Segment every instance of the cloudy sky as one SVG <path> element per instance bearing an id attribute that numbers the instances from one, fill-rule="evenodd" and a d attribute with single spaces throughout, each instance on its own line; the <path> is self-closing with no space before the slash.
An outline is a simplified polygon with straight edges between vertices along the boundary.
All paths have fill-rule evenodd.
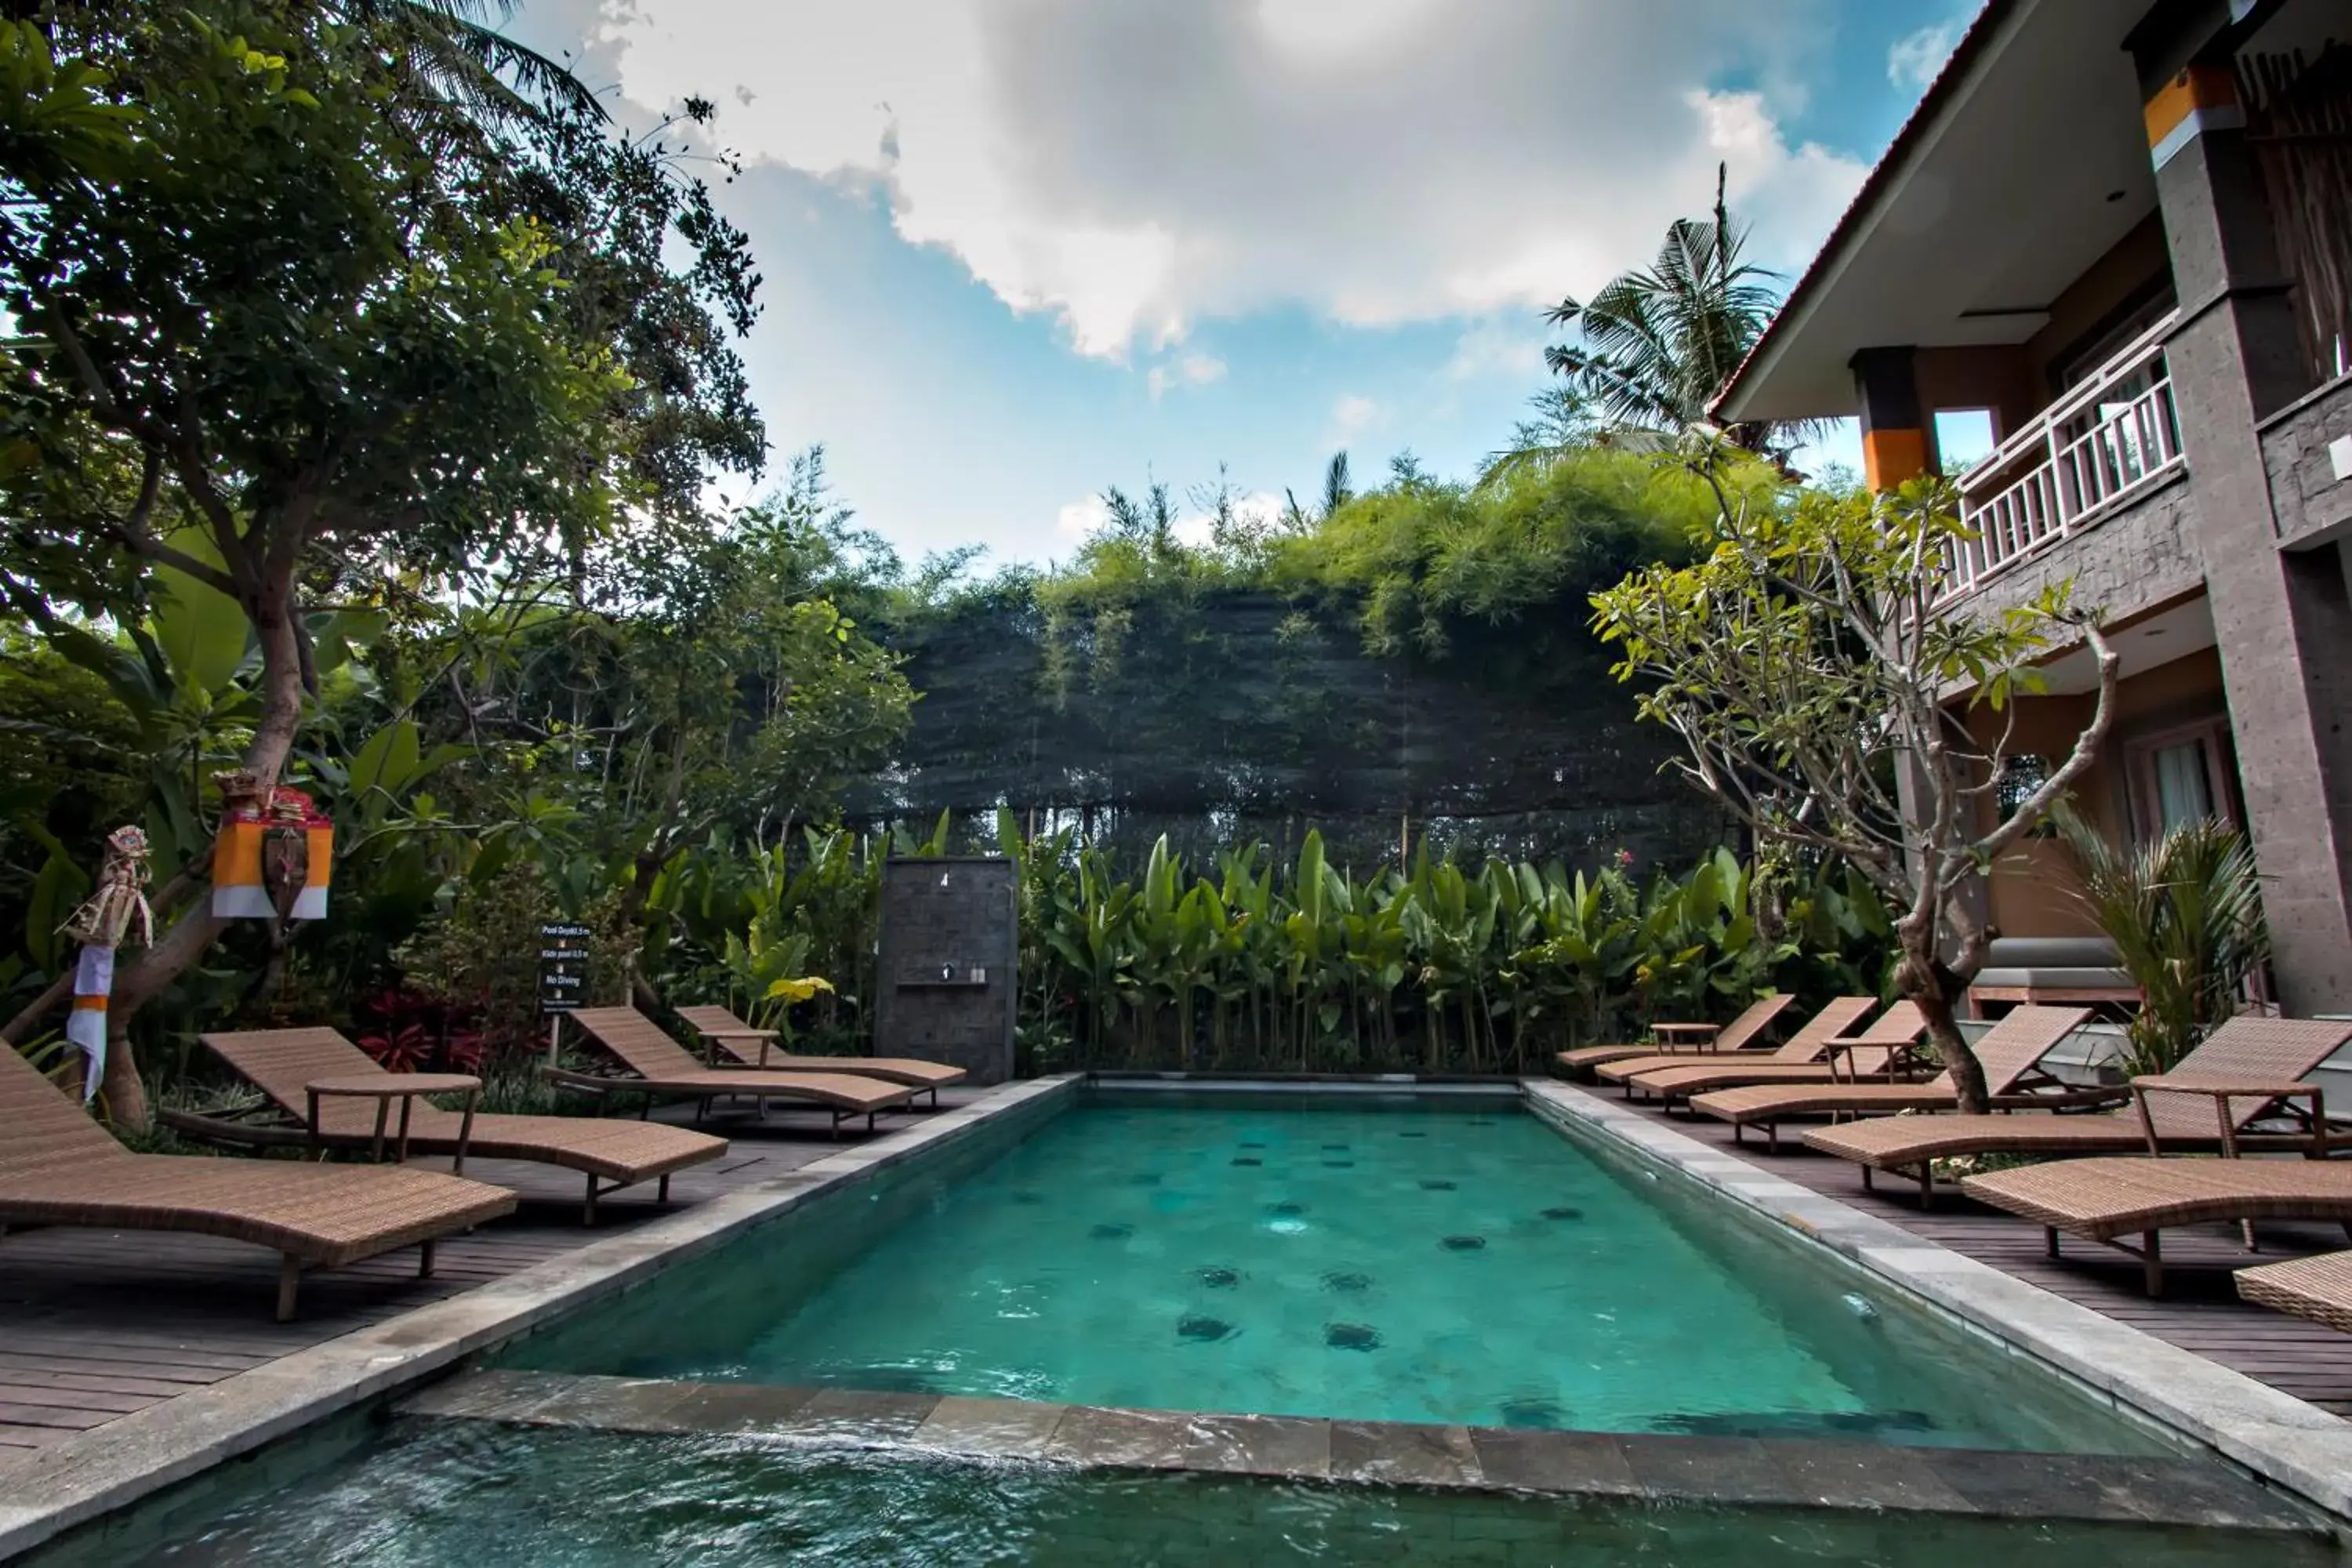
<path id="1" fill-rule="evenodd" d="M 823 441 L 842 496 L 908 556 L 978 542 L 994 563 L 1064 555 L 1097 514 L 1100 489 L 1160 478 L 1181 493 L 1226 471 L 1244 492 L 1308 491 L 1336 447 L 1369 477 L 1407 447 L 1439 474 L 1465 474 L 1504 440 L 1541 382 L 1542 308 L 1647 258 L 1670 219 L 1706 208 L 1718 160 L 1767 265 L 1800 268 L 1948 51 L 1977 0 L 523 0 L 511 29 L 543 50 L 565 53 L 640 126 L 691 93 L 719 101 L 718 137 L 748 161 L 726 204 L 751 237 L 765 279 L 765 314 L 745 348 L 776 455 Z M 1820 457 L 1850 459 L 1851 436 L 1830 440 Z"/>

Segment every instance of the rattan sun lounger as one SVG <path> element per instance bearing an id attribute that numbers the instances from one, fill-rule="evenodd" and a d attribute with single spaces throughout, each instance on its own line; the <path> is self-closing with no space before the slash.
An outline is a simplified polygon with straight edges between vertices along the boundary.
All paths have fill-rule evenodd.
<path id="1" fill-rule="evenodd" d="M 1890 1076 L 1909 1062 L 1908 1048 L 1927 1026 L 1916 1005 L 1900 1001 L 1859 1035 L 1849 1037 L 1831 1036 L 1806 1042 L 1799 1039 L 1769 1056 L 1749 1052 L 1748 1059 L 1656 1059 L 1605 1065 L 1600 1075 L 1622 1082 L 1628 1099 L 1639 1095 L 1673 1101 L 1717 1089 L 1752 1083 L 1849 1082 Z"/>
<path id="2" fill-rule="evenodd" d="M 299 1163 L 131 1153 L 13 1049 L 0 1046 L 0 1233 L 14 1225 L 186 1232 L 252 1243 L 282 1254 L 276 1312 L 280 1321 L 293 1318 L 302 1269 L 337 1267 L 414 1244 L 420 1247 L 420 1276 L 431 1276 L 436 1240 L 513 1212 L 518 1200 L 512 1192 L 456 1176 L 404 1167 L 349 1167 Z"/>
<path id="3" fill-rule="evenodd" d="M 1759 999 L 1711 1037 L 1683 1048 L 1685 1054 L 1710 1054 L 1748 1048 L 1759 1043 L 1764 1032 L 1795 999 L 1790 994 L 1778 994 Z M 1556 1054 L 1556 1061 L 1572 1072 L 1582 1072 L 1607 1062 L 1638 1057 L 1681 1054 L 1656 1042 L 1635 1044 L 1612 1044 L 1584 1047 Z M 1668 1026 L 1697 1028 L 1696 1025 Z"/>
<path id="4" fill-rule="evenodd" d="M 1713 1064 L 1732 1065 L 1780 1062 L 1801 1064 L 1819 1060 L 1833 1042 L 1874 1010 L 1876 1003 L 1870 997 L 1836 997 L 1809 1019 L 1778 1049 L 1751 1048 L 1731 1053 L 1711 1052 L 1700 1056 L 1688 1051 L 1668 1050 L 1594 1064 L 1595 1077 L 1622 1083 L 1634 1075 L 1661 1068 Z"/>
<path id="5" fill-rule="evenodd" d="M 636 1076 L 616 1078 L 551 1069 L 550 1078 L 562 1084 L 593 1092 L 620 1092 L 705 1101 L 739 1098 L 752 1100 L 762 1115 L 770 1100 L 809 1105 L 829 1110 L 836 1137 L 844 1121 L 863 1114 L 870 1132 L 880 1111 L 908 1108 L 918 1089 L 857 1075 L 707 1068 L 658 1026 L 631 1007 L 581 1009 L 568 1016 L 582 1032 Z"/>
<path id="6" fill-rule="evenodd" d="M 2352 1333 L 2352 1252 L 2336 1252 L 2239 1270 L 2234 1277 L 2240 1296 L 2245 1300 L 2318 1322 L 2342 1332 Z"/>
<path id="7" fill-rule="evenodd" d="M 1763 1125 L 1768 1132 L 1768 1148 L 1777 1152 L 1779 1124 L 1785 1118 L 1807 1115 L 1887 1116 L 1902 1112 L 1956 1109 L 1958 1098 L 1947 1069 L 1927 1079 L 1912 1083 L 1760 1084 L 1694 1096 L 1689 1104 L 1694 1112 L 1732 1122 L 1738 1142 L 1750 1125 Z M 2026 1005 L 2013 1009 L 1974 1045 L 1993 1103 L 2042 1105 L 2091 1102 L 2111 1098 L 2112 1090 L 2074 1090 L 2040 1072 L 2036 1065 L 2043 1055 L 2089 1017 L 2087 1008 Z"/>
<path id="8" fill-rule="evenodd" d="M 279 1125 L 175 1112 L 168 1120 L 178 1129 L 220 1142 L 262 1143 L 314 1142 L 341 1149 L 367 1145 L 374 1137 L 374 1110 L 350 1099 L 320 1100 L 318 1134 L 308 1126 L 307 1084 L 322 1079 L 363 1076 L 384 1072 L 364 1052 L 334 1029 L 319 1027 L 205 1034 L 200 1039 L 282 1113 Z M 656 1202 L 667 1203 L 672 1173 L 723 1156 L 726 1140 L 667 1124 L 604 1118 L 476 1113 L 465 1145 L 469 1155 L 551 1164 L 580 1172 L 586 1182 L 582 1221 L 593 1224 L 600 1198 L 648 1179 L 657 1182 Z M 462 1117 L 425 1104 L 413 1108 L 408 1135 L 410 1148 L 427 1153 L 455 1153 L 466 1131 Z"/>
<path id="9" fill-rule="evenodd" d="M 2042 1224 L 2050 1257 L 2058 1258 L 2061 1231 L 2118 1247 L 2141 1258 L 2147 1294 L 2161 1295 L 2164 1279 L 2158 1233 L 2166 1227 L 2234 1220 L 2248 1227 L 2263 1219 L 2323 1221 L 2352 1226 L 2352 1163 L 2323 1159 L 2096 1158 L 2059 1161 L 1963 1178 L 1967 1196 Z M 2134 1234 L 2141 1238 L 2137 1248 L 2118 1239 Z"/>
<path id="10" fill-rule="evenodd" d="M 1933 1200 L 1934 1161 L 1994 1152 L 2082 1156 L 2150 1152 L 2140 1111 L 2128 1103 L 2115 1108 L 2077 1114 L 2032 1113 L 1952 1114 L 1882 1119 L 1805 1131 L 1804 1142 L 1814 1150 L 1858 1163 L 1865 1188 L 1872 1186 L 1874 1171 L 1906 1172 L 1920 1183 L 1923 1204 Z M 2176 1065 L 2175 1076 L 2208 1076 L 2246 1081 L 2293 1081 L 2305 1078 L 2352 1038 L 2352 1024 L 2249 1016 L 2230 1019 Z M 2201 1152 L 2220 1146 L 2219 1130 L 2212 1106 L 2162 1094 L 2148 1099 L 2146 1111 L 2162 1149 Z M 2277 1144 L 2282 1140 L 2246 1131 L 2275 1104 L 2249 1098 L 2227 1102 L 2237 1142 L 2251 1149 Z M 2110 1098 L 2123 1098 L 2128 1091 L 2117 1085 Z"/>
<path id="11" fill-rule="evenodd" d="M 730 1060 L 714 1062 L 715 1067 L 740 1066 L 765 1070 L 841 1072 L 910 1086 L 929 1091 L 931 1104 L 936 1108 L 938 1089 L 962 1081 L 968 1075 L 965 1068 L 916 1058 L 770 1054 L 765 1047 L 778 1037 L 779 1031 L 753 1028 L 721 1005 L 680 1006 L 679 1016 Z"/>

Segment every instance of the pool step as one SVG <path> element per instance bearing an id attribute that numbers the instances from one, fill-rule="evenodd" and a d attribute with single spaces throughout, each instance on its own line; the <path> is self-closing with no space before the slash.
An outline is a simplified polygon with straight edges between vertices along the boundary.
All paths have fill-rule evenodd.
<path id="1" fill-rule="evenodd" d="M 1882 1511 L 2007 1520 L 2044 1520 L 2317 1534 L 2313 1514 L 2213 1463 L 2188 1459 L 2010 1453 L 1771 1438 L 1623 1435 L 1129 1410 L 908 1393 L 487 1371 L 460 1374 L 405 1398 L 395 1409 L 412 1415 L 641 1434 L 767 1437 L 823 1445 L 1133 1469 L 1178 1470 L 1638 1501 Z"/>

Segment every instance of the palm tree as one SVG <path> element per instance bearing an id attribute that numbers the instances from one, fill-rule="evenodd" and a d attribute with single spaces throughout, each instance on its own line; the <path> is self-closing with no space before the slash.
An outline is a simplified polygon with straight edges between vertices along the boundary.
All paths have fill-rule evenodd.
<path id="1" fill-rule="evenodd" d="M 1577 329 L 1580 341 L 1547 349 L 1549 367 L 1564 377 L 1575 426 L 1591 419 L 1596 439 L 1616 445 L 1663 446 L 1708 420 L 1708 405 L 1763 332 L 1780 301 L 1774 274 L 1741 259 L 1748 231 L 1732 221 L 1725 203 L 1725 168 L 1719 164 L 1717 199 L 1711 218 L 1675 220 L 1652 267 L 1612 279 L 1586 304 L 1569 297 L 1546 315 L 1550 323 Z M 1729 426 L 1723 432 L 1732 444 L 1782 463 L 1811 432 L 1802 423 L 1756 421 Z"/>
<path id="2" fill-rule="evenodd" d="M 1327 465 L 1323 493 L 1319 508 L 1311 511 L 1302 506 L 1294 491 L 1286 487 L 1286 505 L 1282 516 L 1284 527 L 1293 532 L 1302 533 L 1309 531 L 1318 523 L 1328 519 L 1354 498 L 1348 452 L 1341 450 L 1333 455 Z"/>
<path id="3" fill-rule="evenodd" d="M 499 30 L 514 15 L 518 0 L 330 0 L 350 22 L 378 29 L 389 47 L 403 55 L 413 76 L 435 95 L 493 122 L 526 120 L 549 113 L 569 114 L 590 123 L 604 123 L 610 116 L 595 92 L 565 64 L 532 49 Z"/>

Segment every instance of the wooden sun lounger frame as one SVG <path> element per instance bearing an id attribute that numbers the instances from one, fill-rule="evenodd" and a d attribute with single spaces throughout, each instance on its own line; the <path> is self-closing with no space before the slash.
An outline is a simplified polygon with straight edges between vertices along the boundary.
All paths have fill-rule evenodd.
<path id="1" fill-rule="evenodd" d="M 370 1135 L 311 1129 L 291 1076 L 272 1082 L 239 1055 L 252 1047 L 309 1050 L 318 1059 L 299 1068 L 296 1077 L 346 1076 L 381 1070 L 360 1048 L 333 1028 L 209 1032 L 199 1039 L 259 1093 L 257 1099 L 208 1115 L 163 1109 L 157 1117 L 174 1130 L 215 1144 L 257 1148 L 292 1147 L 352 1149 L 371 1144 Z M 648 1157 L 588 1148 L 517 1124 L 539 1121 L 570 1122 L 587 1134 L 619 1126 L 634 1140 L 652 1136 L 618 1119 L 518 1117 L 481 1111 L 475 1116 L 466 1152 L 472 1155 L 554 1165 L 580 1172 L 584 1180 L 581 1223 L 593 1225 L 601 1198 L 648 1180 L 656 1182 L 656 1202 L 668 1204 L 671 1176 L 677 1171 L 724 1156 L 727 1141 L 687 1129 L 666 1129 L 660 1141 L 674 1147 Z M 407 1145 L 425 1152 L 454 1152 L 457 1141 L 433 1133 L 414 1133 Z"/>
<path id="2" fill-rule="evenodd" d="M 1738 1016 L 1720 1026 L 1666 1020 L 1661 1026 L 1677 1029 L 1714 1029 L 1706 1038 L 1685 1047 L 1658 1042 L 1587 1046 L 1555 1054 L 1555 1062 L 1572 1073 L 1592 1068 L 1610 1061 L 1651 1055 L 1681 1055 L 1698 1057 L 1713 1054 L 1728 1054 L 1755 1047 L 1764 1033 L 1796 999 L 1791 994 L 1776 993 L 1755 1000 Z"/>
<path id="3" fill-rule="evenodd" d="M 1780 1122 L 1783 1117 L 1813 1114 L 1895 1114 L 1908 1110 L 1933 1110 L 1957 1104 L 1957 1092 L 1940 1071 L 1937 1077 L 1909 1083 L 1837 1083 L 1786 1086 L 1788 1093 L 1760 1110 L 1727 1103 L 1755 1090 L 1780 1089 L 1779 1084 L 1736 1088 L 1692 1098 L 1692 1110 L 1731 1122 L 1735 1143 L 1743 1143 L 1747 1126 L 1763 1124 L 1768 1133 L 1768 1152 L 1777 1153 Z M 2089 1019 L 2088 1008 L 2028 1005 L 2005 1016 L 1975 1047 L 1980 1058 L 1996 1047 L 1995 1064 L 2008 1059 L 2003 1070 L 1988 1072 L 1988 1102 L 1996 1109 L 2047 1108 L 2101 1103 L 2113 1098 L 2110 1090 L 2071 1089 L 2038 1068 L 2040 1058 Z M 2035 1047 L 2029 1058 L 2022 1055 L 2023 1046 L 2000 1038 L 2003 1029 L 2022 1034 L 2029 1024 L 2037 1031 L 2024 1041 Z"/>
<path id="4" fill-rule="evenodd" d="M 2335 1252 L 2238 1270 L 2234 1278 L 2239 1296 L 2250 1302 L 2314 1321 L 2344 1333 L 2352 1333 L 2352 1252 Z"/>
<path id="5" fill-rule="evenodd" d="M 432 1277 L 437 1240 L 511 1213 L 519 1201 L 512 1192 L 465 1178 L 402 1167 L 347 1167 L 135 1153 L 124 1148 L 12 1048 L 0 1047 L 0 1116 L 14 1143 L 0 1146 L 0 1237 L 12 1226 L 55 1226 L 201 1234 L 262 1246 L 281 1255 L 276 1318 L 291 1321 L 304 1268 L 338 1267 L 413 1245 L 419 1247 L 419 1278 Z M 348 1215 L 351 1194 L 365 1192 L 377 1216 L 370 1226 L 332 1233 L 321 1224 L 329 1213 Z M 316 1193 L 314 1224 L 304 1226 L 301 1201 Z"/>
<path id="6" fill-rule="evenodd" d="M 965 1080 L 969 1070 L 945 1063 L 926 1063 L 921 1065 L 952 1071 L 953 1077 L 919 1076 L 894 1069 L 898 1058 L 812 1058 L 785 1054 L 773 1063 L 755 1058 L 741 1048 L 740 1042 L 756 1042 L 762 1047 L 780 1037 L 781 1030 L 754 1028 L 720 1005 L 691 1005 L 675 1009 L 693 1031 L 732 1059 L 709 1061 L 714 1068 L 789 1071 L 804 1070 L 847 1073 L 908 1086 L 928 1093 L 929 1109 L 938 1110 L 940 1089 Z"/>
<path id="7" fill-rule="evenodd" d="M 2250 1252 L 2256 1248 L 2254 1225 L 2262 1219 L 2299 1219 L 2337 1223 L 2352 1237 L 2352 1181 L 2330 1192 L 2297 1192 L 2285 1172 L 2345 1172 L 2347 1168 L 2326 1158 L 2330 1146 L 2323 1130 L 2304 1161 L 2131 1157 L 2063 1161 L 1965 1178 L 1960 1185 L 1968 1196 L 2042 1225 L 2048 1258 L 2059 1259 L 2061 1231 L 2115 1248 L 2141 1260 L 2146 1294 L 2160 1297 L 2165 1280 L 2159 1233 L 2166 1227 L 2235 1219 Z M 2106 1200 L 2125 1173 L 2136 1177 L 2155 1171 L 2168 1173 L 2176 1190 L 2168 1196 L 2143 1194 L 2137 1203 L 2120 1205 Z M 2226 1191 L 2198 1191 L 2196 1184 L 2227 1171 Z M 2137 1247 L 2122 1238 L 2137 1235 Z"/>
<path id="8" fill-rule="evenodd" d="M 765 1119 L 769 1099 L 782 1100 L 800 1109 L 826 1110 L 830 1116 L 830 1133 L 837 1141 L 843 1122 L 864 1116 L 867 1133 L 875 1131 L 880 1112 L 909 1110 L 917 1090 L 898 1086 L 898 1092 L 872 1104 L 847 1107 L 825 1101 L 821 1090 L 803 1089 L 796 1098 L 793 1083 L 762 1081 L 755 1068 L 701 1069 L 691 1083 L 684 1079 L 583 1073 L 551 1067 L 541 1070 L 551 1082 L 598 1095 L 628 1094 L 642 1096 L 640 1120 L 647 1119 L 655 1100 L 697 1100 L 698 1120 L 708 1118 L 712 1103 L 721 1099 L 751 1099 L 758 1117 Z M 655 1022 L 632 1009 L 583 1009 L 572 1015 L 572 1021 L 609 1056 L 623 1061 L 619 1052 L 590 1019 L 590 1016 L 630 1014 L 670 1048 L 691 1058 L 691 1053 Z M 766 1076 L 772 1080 L 822 1076 L 775 1071 Z M 739 1088 L 712 1081 L 722 1077 L 740 1077 L 746 1081 Z"/>
<path id="9" fill-rule="evenodd" d="M 1752 1045 L 1737 1050 L 1699 1052 L 1668 1050 L 1591 1063 L 1594 1079 L 1619 1083 L 1628 1099 L 1632 1094 L 1631 1079 L 1645 1072 L 1670 1068 L 1751 1067 L 1757 1064 L 1801 1064 L 1818 1061 L 1848 1027 L 1860 1024 L 1877 1005 L 1874 997 L 1842 996 L 1833 998 L 1776 1048 Z"/>
<path id="10" fill-rule="evenodd" d="M 1876 1171 L 1907 1173 L 1918 1184 L 1922 1208 L 1933 1205 L 1936 1161 L 1979 1153 L 2025 1152 L 2065 1157 L 2133 1152 L 2226 1152 L 2222 1122 L 2208 1132 L 2192 1119 L 2134 1093 L 2129 1084 L 2086 1090 L 2060 1107 L 2037 1099 L 2032 1107 L 2051 1114 L 2004 1114 L 1993 1119 L 1933 1115 L 1907 1119 L 1916 1141 L 1901 1149 L 1864 1154 L 1840 1145 L 1840 1129 L 1808 1129 L 1803 1137 L 1809 1148 L 1857 1163 L 1864 1191 L 1874 1191 Z M 2298 1080 L 2352 1039 L 2352 1023 L 2242 1016 L 2227 1021 L 2174 1068 L 2175 1076 L 2215 1075 L 2279 1080 Z M 2249 1151 L 2305 1151 L 2316 1142 L 2326 1147 L 2327 1127 L 2274 1102 L 2226 1105 L 2229 1148 Z M 2253 1131 L 2249 1124 L 2273 1115 L 2295 1123 L 2293 1132 Z M 1937 1123 L 1967 1121 L 1964 1132 L 1940 1135 Z"/>

